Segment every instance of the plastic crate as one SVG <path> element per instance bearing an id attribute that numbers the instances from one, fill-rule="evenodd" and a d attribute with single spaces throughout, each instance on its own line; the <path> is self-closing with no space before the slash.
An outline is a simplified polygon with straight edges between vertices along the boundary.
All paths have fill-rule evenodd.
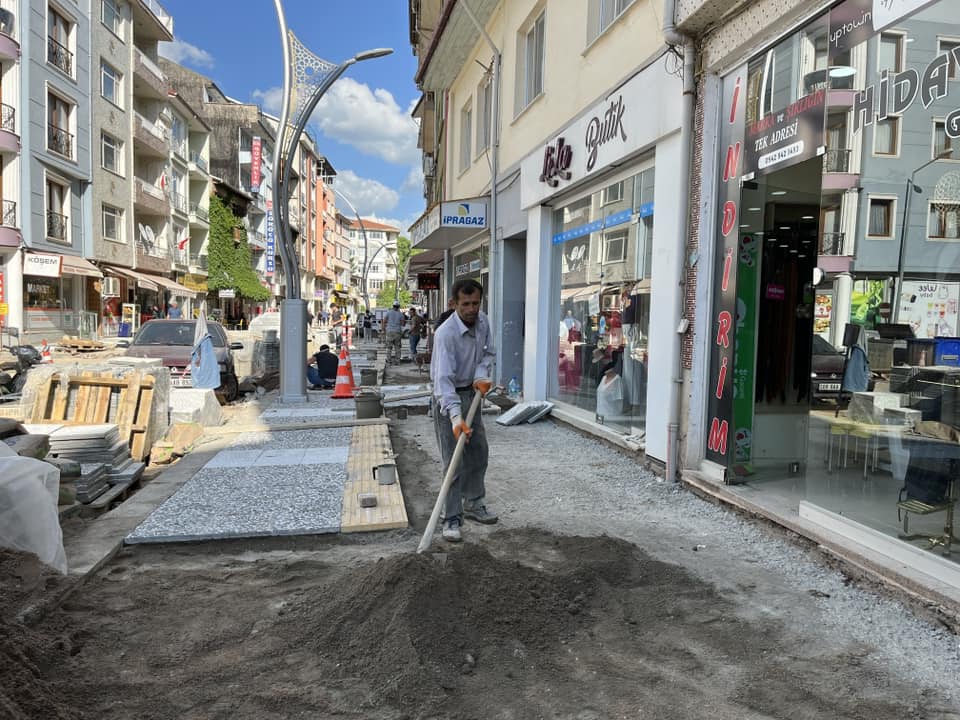
<path id="1" fill-rule="evenodd" d="M 937 337 L 935 340 L 935 350 L 934 357 L 936 365 L 960 367 L 960 338 L 950 337 Z"/>

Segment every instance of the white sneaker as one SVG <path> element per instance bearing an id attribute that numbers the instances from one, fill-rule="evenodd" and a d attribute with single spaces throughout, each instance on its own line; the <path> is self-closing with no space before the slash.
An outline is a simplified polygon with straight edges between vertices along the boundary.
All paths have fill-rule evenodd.
<path id="1" fill-rule="evenodd" d="M 459 542 L 462 540 L 461 529 L 461 519 L 458 517 L 454 517 L 445 522 L 442 532 L 443 539 L 449 542 Z"/>

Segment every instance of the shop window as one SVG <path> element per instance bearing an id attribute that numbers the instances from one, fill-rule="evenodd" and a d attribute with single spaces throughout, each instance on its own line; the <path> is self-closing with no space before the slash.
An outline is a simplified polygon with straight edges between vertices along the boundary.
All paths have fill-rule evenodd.
<path id="1" fill-rule="evenodd" d="M 623 182 L 619 182 L 604 188 L 602 202 L 605 205 L 617 203 L 621 202 L 623 199 Z"/>
<path id="2" fill-rule="evenodd" d="M 116 242 L 124 242 L 123 231 L 123 210 L 103 203 L 102 210 L 102 233 L 104 238 Z"/>
<path id="3" fill-rule="evenodd" d="M 462 173 L 470 167 L 472 157 L 471 152 L 472 126 L 472 99 L 461 109 L 460 118 L 460 161 L 459 168 Z"/>
<path id="4" fill-rule="evenodd" d="M 887 238 L 892 237 L 892 224 L 894 200 L 885 198 L 870 198 L 868 226 L 868 235 L 874 237 L 883 237 Z"/>
<path id="5" fill-rule="evenodd" d="M 587 45 L 589 45 L 632 5 L 635 0 L 588 0 Z"/>
<path id="6" fill-rule="evenodd" d="M 629 235 L 629 232 L 624 229 L 604 234 L 602 262 L 609 263 L 622 262 L 626 260 L 626 253 Z"/>
<path id="7" fill-rule="evenodd" d="M 882 120 L 878 120 L 874 125 L 874 154 L 879 155 L 894 156 L 899 155 L 900 117 L 892 116 Z"/>
<path id="8" fill-rule="evenodd" d="M 101 61 L 101 93 L 102 97 L 117 106 L 122 106 L 122 74 L 107 62 Z"/>
<path id="9" fill-rule="evenodd" d="M 958 225 L 960 225 L 960 203 L 932 203 L 929 208 L 928 237 L 942 239 L 958 239 Z"/>
<path id="10" fill-rule="evenodd" d="M 956 58 L 952 52 L 960 46 L 960 39 L 950 38 L 952 39 L 938 39 L 938 54 L 947 54 L 949 58 L 949 71 L 948 75 L 950 79 L 956 79 L 960 73 L 958 70 L 958 64 Z"/>
<path id="11" fill-rule="evenodd" d="M 486 76 L 477 88 L 477 126 L 476 151 L 478 155 L 489 148 L 491 143 L 492 113 L 492 84 Z"/>
<path id="12" fill-rule="evenodd" d="M 883 33 L 880 37 L 878 55 L 878 73 L 886 70 L 892 73 L 897 73 L 902 72 L 904 64 L 904 35 L 897 33 Z"/>
<path id="13" fill-rule="evenodd" d="M 122 17 L 115 1 L 116 0 L 101 0 L 101 18 L 102 22 L 113 34 L 122 39 Z"/>
<path id="14" fill-rule="evenodd" d="M 952 158 L 952 139 L 946 134 L 945 121 L 934 121 L 933 148 L 932 158 L 938 158 L 951 150 L 951 155 L 947 155 L 947 159 Z"/>
<path id="15" fill-rule="evenodd" d="M 46 235 L 48 239 L 62 243 L 69 243 L 68 231 L 69 223 L 68 210 L 69 206 L 70 190 L 68 185 L 56 180 L 48 179 L 46 183 L 47 212 Z"/>
<path id="16" fill-rule="evenodd" d="M 123 146 L 123 142 L 119 139 L 105 132 L 101 132 L 101 160 L 103 168 L 120 175 L 124 175 Z"/>
<path id="17" fill-rule="evenodd" d="M 522 61 L 517 63 L 518 74 L 516 88 L 515 114 L 519 114 L 543 93 L 545 26 L 545 13 L 541 13 L 518 37 L 518 57 Z"/>

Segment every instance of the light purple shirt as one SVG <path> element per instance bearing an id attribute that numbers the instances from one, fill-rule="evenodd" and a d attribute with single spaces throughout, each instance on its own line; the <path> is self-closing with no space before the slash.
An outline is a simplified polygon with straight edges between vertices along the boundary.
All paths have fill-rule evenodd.
<path id="1" fill-rule="evenodd" d="M 451 417 L 463 414 L 456 388 L 471 386 L 475 380 L 485 378 L 492 379 L 492 372 L 495 355 L 487 316 L 481 311 L 473 328 L 466 326 L 455 311 L 435 332 L 431 361 L 431 376 L 434 396 L 439 399 L 441 414 Z"/>

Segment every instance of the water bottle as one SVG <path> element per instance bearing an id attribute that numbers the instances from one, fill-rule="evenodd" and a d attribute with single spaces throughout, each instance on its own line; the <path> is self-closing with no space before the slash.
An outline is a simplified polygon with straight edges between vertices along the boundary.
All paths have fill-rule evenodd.
<path id="1" fill-rule="evenodd" d="M 513 376 L 509 382 L 507 388 L 508 393 L 508 397 L 513 400 L 519 400 L 520 394 L 520 386 L 516 376 Z"/>

